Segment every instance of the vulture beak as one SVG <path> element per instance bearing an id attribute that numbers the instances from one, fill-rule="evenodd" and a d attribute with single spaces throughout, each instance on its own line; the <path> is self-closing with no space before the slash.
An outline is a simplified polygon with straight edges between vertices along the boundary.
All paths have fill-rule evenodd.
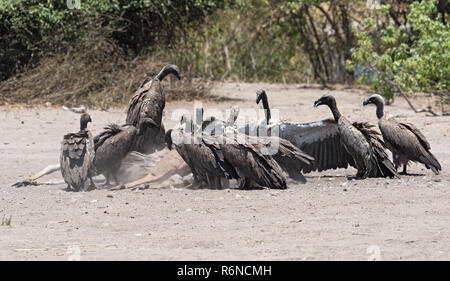
<path id="1" fill-rule="evenodd" d="M 265 91 L 263 90 L 258 90 L 256 93 L 256 105 L 257 103 L 258 105 L 261 100 L 264 92 L 265 94 Z"/>
<path id="2" fill-rule="evenodd" d="M 314 103 L 314 107 L 316 107 L 322 104 L 322 102 L 319 98 L 319 100 L 316 100 Z"/>
<path id="3" fill-rule="evenodd" d="M 373 102 L 369 99 L 371 98 L 364 100 L 363 105 L 364 106 L 365 106 L 369 104 Z"/>

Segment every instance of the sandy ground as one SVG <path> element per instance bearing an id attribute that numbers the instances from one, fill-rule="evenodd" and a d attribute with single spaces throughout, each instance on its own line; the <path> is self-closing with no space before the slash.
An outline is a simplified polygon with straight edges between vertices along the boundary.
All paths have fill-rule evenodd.
<path id="1" fill-rule="evenodd" d="M 385 260 L 450 260 L 450 173 L 447 168 L 450 164 L 449 138 L 450 130 L 450 117 L 428 117 L 423 113 L 415 115 L 401 98 L 395 104 L 385 109 L 400 120 L 414 123 L 427 137 L 443 168 L 442 174 L 437 176 L 419 164 L 410 165 L 409 171 L 420 175 L 392 179 L 370 179 L 362 181 L 347 181 L 346 176 L 355 174 L 355 169 L 339 170 L 307 174 L 307 184 L 290 183 L 289 189 L 281 191 L 264 189 L 243 191 L 234 188 L 222 190 L 171 188 L 133 191 L 129 190 L 112 191 L 102 190 L 75 193 L 65 191 L 65 185 L 12 188 L 10 184 L 28 177 L 48 165 L 58 163 L 60 141 L 64 133 L 78 131 L 79 115 L 54 108 L 0 108 L 1 129 L 0 152 L 0 217 L 12 215 L 11 226 L 0 226 L 0 260 L 64 260 L 69 259 L 94 260 L 324 260 L 366 260 L 371 257 Z M 312 108 L 313 101 L 326 92 L 318 89 L 304 89 L 294 86 L 259 84 L 226 84 L 216 88 L 215 93 L 232 99 L 216 104 L 203 102 L 204 109 L 215 108 L 223 110 L 237 104 L 242 108 L 255 108 L 255 91 L 262 86 L 268 91 L 271 107 L 280 110 L 281 118 L 297 122 L 307 122 L 332 117 L 330 112 L 326 107 Z M 353 120 L 375 120 L 375 107 L 361 107 L 366 94 L 353 91 L 333 91 L 343 114 Z M 94 133 L 110 122 L 122 122 L 125 117 L 124 109 L 106 112 L 90 111 L 93 121 L 90 127 Z M 171 103 L 166 106 L 165 123 L 168 129 L 176 123 L 171 117 L 174 110 L 182 108 L 192 110 L 193 103 Z M 413 100 L 420 107 L 426 105 L 426 99 Z M 44 179 L 59 178 L 59 172 Z"/>

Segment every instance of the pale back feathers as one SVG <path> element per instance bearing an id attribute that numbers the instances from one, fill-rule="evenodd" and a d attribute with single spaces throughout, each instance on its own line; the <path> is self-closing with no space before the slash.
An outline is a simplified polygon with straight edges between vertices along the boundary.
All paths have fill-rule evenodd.
<path id="1" fill-rule="evenodd" d="M 61 143 L 60 163 L 62 176 L 67 184 L 72 188 L 76 190 L 84 189 L 85 183 L 89 176 L 93 168 L 93 164 L 95 155 L 94 142 L 91 133 L 87 130 L 82 130 L 82 131 L 65 135 Z"/>

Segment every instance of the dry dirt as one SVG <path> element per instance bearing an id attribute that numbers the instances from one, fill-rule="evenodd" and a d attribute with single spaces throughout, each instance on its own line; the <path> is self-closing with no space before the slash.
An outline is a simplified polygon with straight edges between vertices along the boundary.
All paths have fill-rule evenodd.
<path id="1" fill-rule="evenodd" d="M 450 117 L 428 117 L 425 113 L 415 114 L 409 109 L 405 101 L 400 98 L 385 109 L 402 121 L 412 122 L 426 135 L 443 168 L 441 175 L 435 175 L 421 165 L 411 164 L 409 171 L 420 175 L 404 176 L 400 179 L 371 179 L 360 181 L 348 181 L 346 176 L 355 174 L 355 169 L 336 170 L 307 174 L 307 184 L 290 184 L 288 190 L 238 190 L 234 188 L 222 190 L 176 188 L 109 191 L 104 189 L 87 192 L 67 192 L 64 185 L 12 188 L 9 184 L 25 179 L 48 165 L 58 163 L 60 141 L 64 133 L 77 131 L 79 115 L 56 108 L 15 108 L 0 107 L 1 128 L 0 141 L 0 217 L 12 217 L 10 226 L 0 226 L 0 260 L 56 260 L 77 259 L 77 252 L 82 260 L 330 260 L 366 260 L 377 256 L 383 260 L 450 260 L 450 173 L 447 168 L 450 164 L 449 138 L 450 130 Z M 244 84 L 225 84 L 215 88 L 215 93 L 232 99 L 218 104 L 203 102 L 204 109 L 214 108 L 227 109 L 233 104 L 243 108 L 255 108 L 255 90 L 262 87 L 268 91 L 271 107 L 279 109 L 281 118 L 297 122 L 307 122 L 332 117 L 330 112 L 326 107 L 313 108 L 313 101 L 326 92 L 318 89 L 303 89 L 294 85 Z M 375 107 L 362 107 L 362 101 L 368 95 L 357 91 L 332 91 L 343 114 L 353 120 L 375 120 Z M 107 112 L 89 111 L 94 122 L 90 127 L 94 133 L 110 122 L 122 122 L 125 118 L 124 108 Z M 176 123 L 171 118 L 173 110 L 184 107 L 192 111 L 193 103 L 178 103 L 167 104 L 164 121 L 168 129 Z M 422 98 L 412 101 L 420 107 L 426 107 L 427 100 Z M 61 177 L 58 172 L 43 179 L 51 179 Z"/>

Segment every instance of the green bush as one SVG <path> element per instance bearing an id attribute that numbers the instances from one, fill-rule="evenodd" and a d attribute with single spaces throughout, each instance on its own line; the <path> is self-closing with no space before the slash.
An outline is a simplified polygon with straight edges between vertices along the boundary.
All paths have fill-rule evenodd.
<path id="1" fill-rule="evenodd" d="M 436 14 L 435 2 L 428 0 L 424 1 L 411 3 L 407 19 L 410 26 L 397 26 L 393 21 L 389 21 L 387 25 L 379 28 L 371 18 L 365 20 L 364 30 L 358 33 L 358 42 L 356 47 L 352 49 L 352 60 L 348 62 L 348 67 L 352 70 L 358 65 L 362 66 L 367 70 L 360 78 L 360 82 L 369 82 L 374 90 L 383 94 L 392 102 L 395 92 L 410 93 L 419 91 L 449 95 L 450 89 L 450 26 L 442 21 L 441 14 Z M 388 13 L 390 6 L 384 6 L 384 13 Z"/>
<path id="2" fill-rule="evenodd" d="M 77 45 L 83 45 L 86 40 L 94 40 L 98 35 L 113 41 L 121 47 L 128 56 L 135 57 L 144 49 L 160 44 L 170 47 L 177 35 L 193 24 L 201 23 L 208 14 L 227 5 L 228 1 L 196 0 L 167 0 L 161 1 L 139 0 L 85 0 L 81 2 L 81 9 L 68 9 L 66 1 L 56 0 L 1 0 L 0 8 L 0 81 L 6 79 L 24 66 L 36 64 L 43 55 L 56 52 L 63 52 Z"/>

